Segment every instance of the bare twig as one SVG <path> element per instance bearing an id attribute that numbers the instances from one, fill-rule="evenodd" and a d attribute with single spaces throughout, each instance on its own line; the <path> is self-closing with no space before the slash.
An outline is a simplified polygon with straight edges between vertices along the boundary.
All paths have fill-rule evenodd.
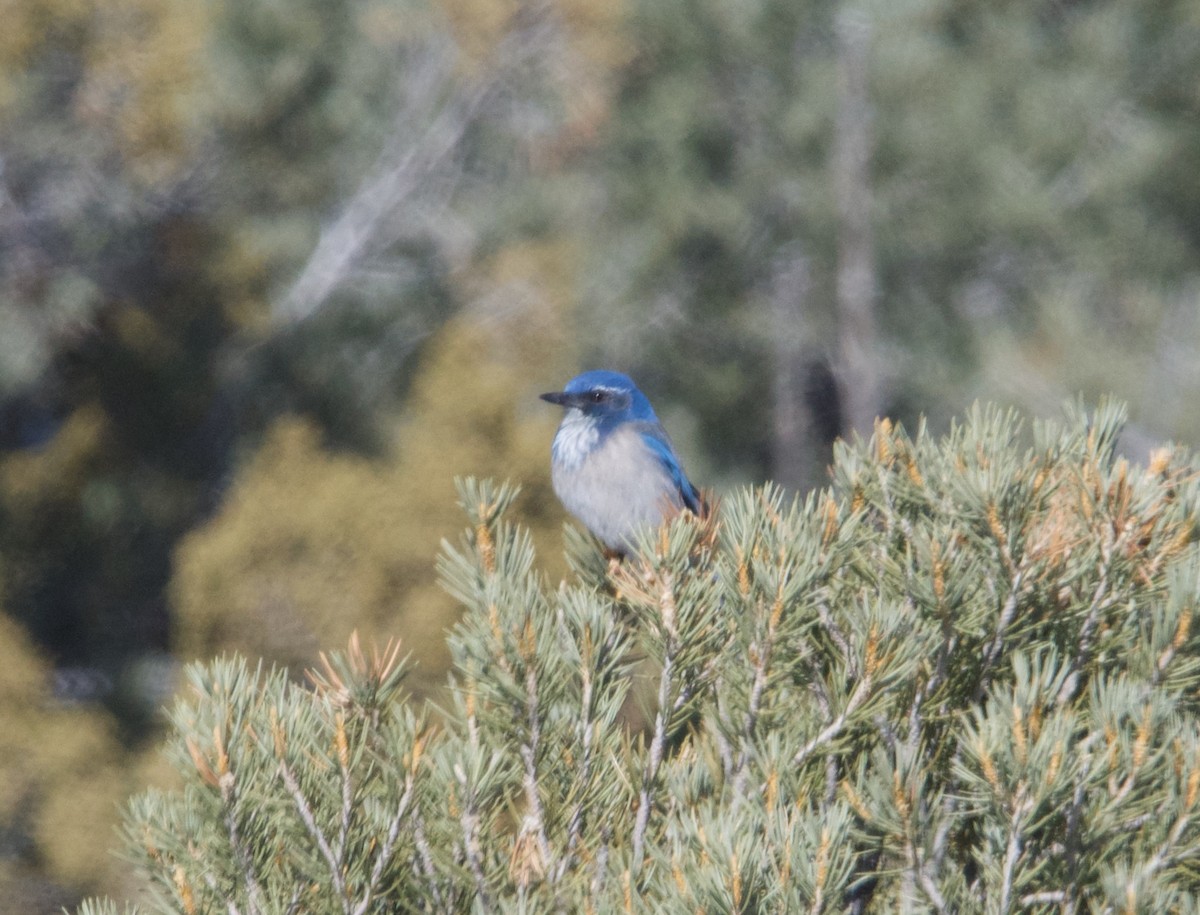
<path id="1" fill-rule="evenodd" d="M 252 915 L 265 911 L 261 889 L 255 876 L 252 856 L 242 839 L 236 815 L 236 796 L 235 777 L 232 772 L 228 771 L 221 775 L 219 783 L 224 811 L 224 821 L 234 855 L 242 871 L 242 875 L 246 885 L 249 907 Z"/>
<path id="2" fill-rule="evenodd" d="M 226 908 L 229 915 L 241 915 L 241 911 L 234 900 L 226 893 L 219 888 L 215 878 L 211 873 L 206 873 L 202 878 L 209 889 L 217 898 L 225 897 L 227 900 Z"/>
<path id="3" fill-rule="evenodd" d="M 405 790 L 389 825 L 388 831 L 378 850 L 368 883 L 358 904 L 353 910 L 354 915 L 365 915 L 373 902 L 385 869 L 391 860 L 398 835 L 414 793 L 414 777 L 410 775 L 406 777 Z"/>
<path id="4" fill-rule="evenodd" d="M 595 725 L 593 717 L 593 682 L 591 670 L 586 659 L 581 669 L 581 717 L 579 729 L 582 752 L 579 767 L 579 779 L 580 791 L 572 810 L 568 823 L 566 851 L 559 863 L 553 876 L 554 881 L 560 880 L 573 861 L 583 826 L 587 794 L 591 781 L 593 733 Z"/>
<path id="5" fill-rule="evenodd" d="M 670 639 L 660 676 L 657 699 L 658 703 L 652 739 L 644 768 L 632 841 L 632 858 L 631 869 L 636 873 L 641 867 L 644 856 L 644 841 L 653 799 L 652 788 L 657 779 L 665 747 L 668 719 L 671 713 L 669 705 L 674 672 L 675 650 L 674 639 Z"/>
<path id="6" fill-rule="evenodd" d="M 1077 650 L 1070 663 L 1070 672 L 1063 682 L 1056 699 L 1056 705 L 1061 707 L 1073 698 L 1078 687 L 1079 678 L 1090 657 L 1095 634 L 1097 630 L 1101 613 L 1106 605 L 1104 598 L 1109 588 L 1110 554 L 1106 549 L 1101 570 L 1100 579 L 1093 593 L 1088 612 L 1081 628 Z"/>
<path id="7" fill-rule="evenodd" d="M 998 911 L 1005 912 L 1009 910 L 1011 902 L 1012 886 L 1016 865 L 1023 848 L 1021 823 L 1032 806 L 1032 802 L 1024 793 L 1024 786 L 1019 786 L 1013 802 L 1008 840 L 1002 870 L 1002 883 Z"/>
<path id="8" fill-rule="evenodd" d="M 757 644 L 752 646 L 755 660 L 753 679 L 742 731 L 742 748 L 736 763 L 734 783 L 734 806 L 740 804 L 745 792 L 750 754 L 757 727 L 762 699 L 767 684 L 777 628 L 782 608 L 782 587 L 781 583 L 774 604 Z"/>
<path id="9" fill-rule="evenodd" d="M 301 902 L 300 900 L 306 886 L 303 882 L 298 882 L 294 888 L 292 895 L 285 910 L 285 915 L 293 915 L 300 911 Z"/>
<path id="10" fill-rule="evenodd" d="M 329 869 L 331 880 L 346 913 L 350 911 L 340 856 L 336 854 L 324 832 L 317 823 L 312 808 L 300 787 L 298 780 L 285 759 L 281 758 L 279 762 L 279 772 L 285 786 L 291 795 L 297 810 L 309 834 L 314 840 Z"/>
<path id="11" fill-rule="evenodd" d="M 527 816 L 534 832 L 544 868 L 548 867 L 551 859 L 550 847 L 545 828 L 544 813 L 538 786 L 537 757 L 540 748 L 541 726 L 536 671 L 534 665 L 529 664 L 525 670 L 528 740 L 519 748 L 524 764 L 524 789 L 527 806 Z"/>
<path id="12" fill-rule="evenodd" d="M 920 851 L 914 844 L 911 835 L 906 835 L 906 854 L 908 858 L 911 872 L 932 906 L 939 912 L 948 912 L 947 903 L 925 867 L 925 863 Z"/>
<path id="13" fill-rule="evenodd" d="M 1066 900 L 1066 895 L 1065 891 L 1045 891 L 1041 892 L 1033 893 L 1020 897 L 1019 903 L 1023 907 L 1031 907 L 1036 905 L 1059 904 L 1065 904 Z"/>
<path id="14" fill-rule="evenodd" d="M 1171 852 L 1179 841 L 1190 822 L 1190 816 L 1186 813 L 1182 813 L 1176 820 L 1167 838 L 1160 844 L 1153 857 L 1140 868 L 1139 874 L 1142 879 L 1147 879 L 1172 861 Z M 1191 856 L 1195 856 L 1193 851 Z"/>
<path id="15" fill-rule="evenodd" d="M 424 819 L 421 815 L 419 806 L 415 806 L 412 817 L 414 839 L 421 867 L 426 878 L 430 896 L 438 908 L 444 909 L 440 891 L 438 887 L 432 852 L 425 828 Z"/>
<path id="16" fill-rule="evenodd" d="M 869 697 L 871 688 L 871 677 L 864 677 L 856 686 L 844 709 L 820 732 L 806 743 L 793 757 L 792 762 L 794 766 L 799 766 L 815 751 L 838 736 L 844 728 L 850 716 L 858 710 Z"/>
<path id="17" fill-rule="evenodd" d="M 611 828 L 606 825 L 601 829 L 601 843 L 595 857 L 595 865 L 594 874 L 591 885 L 591 890 L 593 897 L 598 897 L 603 890 L 607 875 L 609 853 L 612 836 Z"/>
<path id="18" fill-rule="evenodd" d="M 1009 594 L 1001 611 L 992 640 L 984 650 L 984 671 L 991 667 L 999 656 L 1003 648 L 1004 638 L 1015 617 L 1019 605 L 1021 590 L 1023 582 L 1023 570 L 1017 570 L 1011 580 Z M 977 691 L 977 696 L 982 696 L 986 683 L 987 677 L 981 674 L 980 681 L 980 687 Z"/>
<path id="19" fill-rule="evenodd" d="M 840 652 L 847 665 L 847 672 L 849 676 L 856 677 L 859 673 L 857 658 L 850 648 L 848 639 L 834 619 L 827 602 L 822 600 L 817 605 L 818 615 L 822 626 Z"/>
<path id="20" fill-rule="evenodd" d="M 580 666 L 580 718 L 577 729 L 581 746 L 577 783 L 579 790 L 568 821 L 566 852 L 557 863 L 552 880 L 557 883 L 576 862 L 592 785 L 595 762 L 595 741 L 599 726 L 596 716 L 596 683 L 594 674 L 595 670 L 612 670 L 607 667 L 618 643 L 618 635 L 615 630 L 597 647 L 591 640 L 591 633 L 585 629 L 582 662 Z"/>
<path id="21" fill-rule="evenodd" d="M 475 802 L 465 772 L 460 765 L 455 765 L 454 773 L 458 782 L 464 793 L 462 809 L 459 819 L 463 834 L 463 847 L 468 866 L 474 880 L 476 889 L 476 903 L 483 912 L 490 912 L 492 908 L 486 877 L 483 871 L 479 851 L 478 826 L 478 814 L 475 808 Z"/>
<path id="22" fill-rule="evenodd" d="M 734 727 L 730 719 L 729 712 L 723 697 L 722 683 L 719 677 L 714 683 L 713 693 L 717 717 L 725 730 L 720 727 L 712 729 L 712 734 L 717 746 L 718 753 L 722 763 L 723 774 L 726 779 L 731 778 L 735 769 L 735 763 L 732 744 L 726 736 L 725 729 L 730 733 L 734 733 Z"/>

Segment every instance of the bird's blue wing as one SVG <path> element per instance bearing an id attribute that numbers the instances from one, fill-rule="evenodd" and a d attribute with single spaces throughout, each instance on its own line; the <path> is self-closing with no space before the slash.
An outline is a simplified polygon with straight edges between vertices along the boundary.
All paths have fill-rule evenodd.
<path id="1" fill-rule="evenodd" d="M 696 515 L 703 515 L 703 502 L 697 489 L 687 478 L 674 451 L 665 433 L 658 424 L 648 424 L 639 431 L 645 444 L 660 461 L 668 473 L 684 505 Z"/>

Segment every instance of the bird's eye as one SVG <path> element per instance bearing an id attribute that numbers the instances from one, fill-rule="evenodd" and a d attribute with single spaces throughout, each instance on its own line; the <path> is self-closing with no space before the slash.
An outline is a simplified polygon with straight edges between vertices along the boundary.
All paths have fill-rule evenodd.
<path id="1" fill-rule="evenodd" d="M 602 402 L 606 399 L 606 394 L 602 391 L 593 391 L 590 395 L 591 402 L 598 404 Z"/>

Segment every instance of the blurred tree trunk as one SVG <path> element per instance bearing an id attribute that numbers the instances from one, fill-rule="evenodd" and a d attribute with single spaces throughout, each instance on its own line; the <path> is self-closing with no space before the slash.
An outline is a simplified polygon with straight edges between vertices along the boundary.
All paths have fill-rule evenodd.
<path id="1" fill-rule="evenodd" d="M 774 263 L 768 294 L 770 344 L 773 361 L 772 387 L 771 477 L 779 484 L 792 489 L 803 489 L 813 484 L 817 476 L 815 432 L 806 397 L 808 368 L 806 362 L 807 336 L 804 309 L 809 288 L 809 263 L 798 244 L 792 244 L 779 253 Z"/>
<path id="2" fill-rule="evenodd" d="M 875 312 L 878 284 L 876 273 L 870 178 L 871 136 L 871 113 L 868 92 L 868 71 L 871 36 L 870 24 L 865 15 L 845 7 L 837 16 L 835 31 L 837 62 L 837 104 L 832 167 L 838 223 L 836 297 L 840 380 L 845 432 L 871 433 L 874 419 L 882 410 L 880 352 Z"/>

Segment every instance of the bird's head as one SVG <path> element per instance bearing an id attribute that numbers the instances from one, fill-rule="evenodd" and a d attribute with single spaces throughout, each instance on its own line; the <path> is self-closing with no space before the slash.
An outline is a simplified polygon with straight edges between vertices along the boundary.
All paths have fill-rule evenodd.
<path id="1" fill-rule="evenodd" d="M 585 417 L 603 428 L 611 428 L 628 421 L 657 422 L 657 418 L 647 398 L 625 374 L 604 370 L 594 370 L 579 375 L 568 382 L 563 391 L 541 394 L 542 399 L 561 406 L 568 410 L 577 410 Z"/>

